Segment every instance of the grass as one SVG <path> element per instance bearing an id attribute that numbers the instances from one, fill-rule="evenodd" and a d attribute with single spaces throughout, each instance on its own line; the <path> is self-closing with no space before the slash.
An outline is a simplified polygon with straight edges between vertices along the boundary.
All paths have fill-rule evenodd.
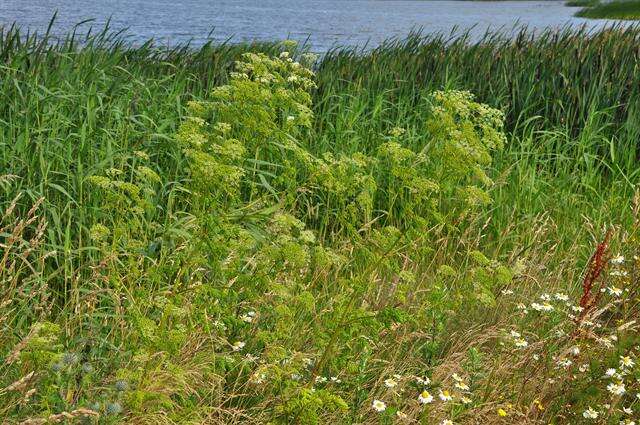
<path id="1" fill-rule="evenodd" d="M 619 0 L 600 4 L 588 5 L 588 7 L 576 13 L 576 16 L 595 19 L 608 19 L 631 20 L 636 20 L 640 19 L 640 2 L 633 0 Z"/>
<path id="2" fill-rule="evenodd" d="M 133 47 L 119 33 L 72 34 L 61 40 L 24 33 L 14 27 L 0 31 L 0 356 L 0 417 L 38 424 L 66 417 L 101 423 L 393 423 L 441 423 L 576 423 L 593 413 L 612 424 L 628 418 L 621 407 L 638 410 L 636 369 L 620 356 L 637 362 L 637 282 L 637 141 L 640 134 L 640 89 L 637 84 L 639 29 L 616 27 L 592 33 L 583 28 L 530 34 L 525 28 L 511 40 L 489 32 L 481 41 L 415 34 L 368 51 L 338 47 L 314 63 L 304 48 L 285 43 L 156 48 L 152 42 Z M 288 56 L 314 69 L 315 76 L 287 61 Z M 606 385 L 626 385 L 625 394 L 614 394 Z M 602 380 L 610 367 L 626 373 Z"/>
<path id="3" fill-rule="evenodd" d="M 598 0 L 573 0 L 565 2 L 565 6 L 572 7 L 591 7 L 599 4 L 601 2 Z"/>

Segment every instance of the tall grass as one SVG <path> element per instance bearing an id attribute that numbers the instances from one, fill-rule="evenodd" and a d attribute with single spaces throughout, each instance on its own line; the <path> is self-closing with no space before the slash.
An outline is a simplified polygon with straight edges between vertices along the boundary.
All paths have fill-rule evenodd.
<path id="1" fill-rule="evenodd" d="M 23 34 L 17 26 L 0 30 L 0 59 L 3 65 L 0 86 L 0 167 L 3 173 L 18 176 L 10 191 L 4 193 L 2 205 L 7 206 L 15 193 L 24 193 L 20 203 L 23 209 L 43 196 L 45 200 L 50 248 L 65 254 L 57 259 L 51 259 L 53 269 L 57 270 L 55 288 L 68 287 L 77 269 L 92 253 L 84 249 L 82 234 L 94 220 L 97 207 L 85 181 L 87 176 L 108 168 L 120 168 L 127 160 L 127 153 L 145 148 L 150 151 L 170 183 L 178 179 L 181 164 L 172 139 L 181 120 L 184 104 L 194 96 L 202 95 L 226 80 L 235 60 L 246 51 L 276 52 L 276 46 L 267 44 L 255 45 L 206 44 L 196 51 L 185 45 L 168 49 L 154 47 L 152 41 L 136 47 L 130 46 L 123 35 L 105 28 L 100 33 L 84 35 L 71 34 L 60 40 L 47 35 Z M 172 211 L 157 211 L 168 217 Z"/>
<path id="2" fill-rule="evenodd" d="M 393 423 L 396 408 L 415 421 L 550 423 L 575 420 L 601 394 L 597 389 L 605 369 L 637 341 L 634 325 L 610 354 L 601 354 L 602 336 L 638 313 L 636 303 L 614 301 L 596 310 L 597 296 L 581 286 L 582 269 L 591 263 L 593 284 L 627 285 L 629 301 L 636 295 L 635 269 L 638 169 L 636 165 L 640 135 L 640 28 L 622 26 L 591 33 L 586 28 L 519 32 L 512 38 L 488 32 L 479 42 L 460 36 L 414 34 L 367 51 L 335 48 L 313 64 L 316 87 L 280 92 L 258 78 L 245 83 L 236 64 L 248 51 L 278 58 L 271 66 L 293 69 L 292 85 L 305 74 L 285 59 L 308 60 L 304 46 L 295 49 L 289 43 L 229 44 L 159 48 L 151 41 L 135 47 L 107 28 L 92 34 L 73 33 L 63 38 L 25 33 L 15 27 L 0 29 L 0 355 L 0 416 L 15 420 L 50 421 L 83 417 L 103 423 L 315 423 L 330 420 L 352 423 Z M 461 386 L 453 371 L 472 386 L 473 403 L 467 408 L 458 396 L 454 404 L 419 405 L 426 374 L 440 390 Z M 562 302 L 548 316 L 528 302 L 546 292 L 584 300 L 584 318 L 561 317 Z M 590 375 L 577 381 L 556 366 L 577 343 L 592 366 Z M 482 122 L 495 113 L 494 107 L 505 113 L 506 146 L 483 146 L 498 124 Z M 615 248 L 629 258 L 616 264 L 613 277 L 603 278 L 602 259 Z M 589 260 L 593 248 L 612 224 L 620 231 L 599 249 L 598 265 Z M 456 90 L 469 90 L 487 107 L 463 100 Z M 594 320 L 604 326 L 576 336 L 583 322 Z M 371 409 L 373 399 L 383 399 L 389 408 L 379 413 Z M 620 419 L 620 398 L 613 401 L 609 418 Z M 512 335 L 505 337 L 507 329 L 520 329 L 530 346 Z M 466 107 L 482 112 L 465 118 Z M 460 157 L 479 161 L 474 169 Z M 214 89 L 230 82 L 231 92 Z M 535 315 L 521 312 L 520 301 Z M 523 350 L 503 348 L 517 342 Z"/>
<path id="3" fill-rule="evenodd" d="M 634 83 L 640 54 L 638 29 L 634 27 L 614 27 L 598 32 L 589 31 L 586 27 L 533 32 L 523 28 L 512 37 L 488 32 L 480 41 L 471 41 L 468 35 L 454 36 L 413 34 L 405 39 L 391 40 L 365 54 L 356 49 L 336 49 L 328 53 L 321 62 L 319 71 L 320 99 L 333 92 L 356 92 L 365 93 L 357 99 L 374 105 L 385 93 L 391 103 L 398 99 L 409 102 L 417 98 L 420 92 L 446 86 L 464 87 L 474 92 L 483 102 L 503 108 L 507 114 L 507 125 L 511 132 L 524 125 L 527 120 L 537 119 L 537 128 L 564 128 L 572 136 L 577 135 L 591 119 L 592 113 L 607 112 L 608 134 L 615 135 L 627 140 L 635 140 L 639 133 L 638 86 Z M 331 103 L 323 102 L 320 117 L 331 116 Z"/>

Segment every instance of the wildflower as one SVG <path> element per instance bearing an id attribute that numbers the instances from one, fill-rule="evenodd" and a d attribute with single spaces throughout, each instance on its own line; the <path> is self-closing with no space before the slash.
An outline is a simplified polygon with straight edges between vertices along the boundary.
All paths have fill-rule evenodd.
<path id="1" fill-rule="evenodd" d="M 587 419 L 597 419 L 599 413 L 596 411 L 591 407 L 588 408 L 588 409 L 583 412 L 583 417 Z"/>
<path id="2" fill-rule="evenodd" d="M 389 134 L 394 137 L 398 137 L 402 135 L 406 132 L 406 129 L 399 127 L 395 127 L 390 130 Z"/>
<path id="3" fill-rule="evenodd" d="M 613 345 L 610 338 L 605 337 L 598 340 L 598 342 L 604 346 L 606 348 L 612 348 L 613 346 Z"/>
<path id="4" fill-rule="evenodd" d="M 626 271 L 614 270 L 615 271 L 611 271 L 610 274 L 612 276 L 619 277 L 623 277 L 627 276 L 628 273 Z"/>
<path id="5" fill-rule="evenodd" d="M 251 382 L 258 385 L 263 383 L 265 382 L 267 377 L 265 373 L 256 373 L 252 376 L 251 381 Z"/>
<path id="6" fill-rule="evenodd" d="M 540 400 L 536 399 L 535 398 L 534 402 L 533 402 L 540 411 L 544 410 L 544 408 Z"/>
<path id="7" fill-rule="evenodd" d="M 112 403 L 107 404 L 106 409 L 106 414 L 109 415 L 118 415 L 122 410 L 121 406 L 118 402 L 114 402 Z"/>
<path id="8" fill-rule="evenodd" d="M 620 255 L 611 259 L 610 262 L 613 264 L 619 265 L 624 263 L 625 259 L 625 257 L 621 255 Z"/>
<path id="9" fill-rule="evenodd" d="M 582 372 L 586 372 L 588 370 L 589 366 L 588 364 L 583 364 L 579 366 L 579 371 Z"/>
<path id="10" fill-rule="evenodd" d="M 245 347 L 246 343 L 242 341 L 236 341 L 232 346 L 232 350 L 235 351 L 239 351 L 243 349 Z"/>
<path id="11" fill-rule="evenodd" d="M 440 424 L 441 425 L 454 425 L 454 423 L 452 421 L 448 419 L 444 419 Z"/>
<path id="12" fill-rule="evenodd" d="M 636 422 L 630 419 L 627 419 L 619 421 L 620 425 L 635 425 L 636 423 Z"/>
<path id="13" fill-rule="evenodd" d="M 628 356 L 620 356 L 620 364 L 622 368 L 632 368 L 635 364 L 633 360 Z"/>
<path id="14" fill-rule="evenodd" d="M 571 360 L 567 359 L 563 359 L 559 361 L 557 363 L 559 367 L 570 367 L 573 363 Z"/>
<path id="15" fill-rule="evenodd" d="M 126 391 L 129 387 L 128 382 L 125 380 L 121 379 L 116 381 L 114 387 L 115 385 L 116 390 L 120 392 Z"/>
<path id="16" fill-rule="evenodd" d="M 623 409 L 622 409 L 625 414 L 629 415 L 633 414 L 633 410 L 629 407 L 623 407 Z"/>
<path id="17" fill-rule="evenodd" d="M 460 382 L 456 382 L 455 385 L 456 388 L 462 391 L 469 391 L 470 387 L 465 383 L 461 381 Z"/>
<path id="18" fill-rule="evenodd" d="M 519 338 L 514 340 L 514 343 L 517 348 L 525 348 L 528 346 L 528 342 L 524 339 L 523 338 Z"/>
<path id="19" fill-rule="evenodd" d="M 379 400 L 375 399 L 377 400 L 373 400 L 372 406 L 374 410 L 375 410 L 378 412 L 382 412 L 386 410 L 386 405 L 383 401 Z"/>
<path id="20" fill-rule="evenodd" d="M 505 289 L 501 291 L 501 294 L 505 296 L 510 295 L 512 295 L 514 293 L 513 290 L 507 289 Z"/>
<path id="21" fill-rule="evenodd" d="M 551 296 L 548 294 L 542 294 L 540 297 L 541 300 L 545 301 L 549 301 L 551 300 Z"/>
<path id="22" fill-rule="evenodd" d="M 419 396 L 418 399 L 421 404 L 428 404 L 432 402 L 434 398 L 433 397 L 428 391 L 424 390 Z"/>
<path id="23" fill-rule="evenodd" d="M 426 386 L 430 385 L 431 381 L 430 378 L 426 377 L 416 377 L 416 382 L 421 385 Z"/>
<path id="24" fill-rule="evenodd" d="M 510 330 L 510 335 L 515 339 L 522 337 L 520 336 L 522 335 L 518 332 L 513 330 L 511 332 Z"/>
<path id="25" fill-rule="evenodd" d="M 625 393 L 626 391 L 624 383 L 610 383 L 607 387 L 608 391 L 615 395 L 621 395 Z"/>
<path id="26" fill-rule="evenodd" d="M 536 303 L 532 303 L 531 306 L 534 310 L 539 311 L 549 312 L 554 310 L 554 307 L 547 301 L 546 301 L 542 304 Z"/>
<path id="27" fill-rule="evenodd" d="M 615 376 L 617 372 L 616 369 L 612 368 L 608 368 L 605 373 L 605 377 L 611 377 Z"/>
<path id="28" fill-rule="evenodd" d="M 397 383 L 394 379 L 390 378 L 389 378 L 385 380 L 384 383 L 387 388 L 394 388 L 397 384 Z"/>
<path id="29" fill-rule="evenodd" d="M 569 300 L 569 296 L 563 293 L 556 293 L 554 296 L 555 299 L 559 301 L 565 302 Z"/>
<path id="30" fill-rule="evenodd" d="M 507 416 L 507 412 L 503 409 L 502 408 L 498 408 L 497 411 L 498 416 L 502 417 L 506 417 Z"/>
<path id="31" fill-rule="evenodd" d="M 249 353 L 248 352 L 245 356 L 245 359 L 250 362 L 254 362 L 258 360 L 258 357 L 253 355 Z"/>
<path id="32" fill-rule="evenodd" d="M 579 306 L 572 306 L 571 308 L 574 312 L 579 313 L 583 311 L 584 309 L 583 307 Z"/>
<path id="33" fill-rule="evenodd" d="M 241 320 L 248 323 L 251 323 L 254 319 L 256 313 L 253 311 L 251 311 L 241 316 Z"/>
<path id="34" fill-rule="evenodd" d="M 64 354 L 62 358 L 62 362 L 66 365 L 72 365 L 76 364 L 79 360 L 79 356 L 76 353 L 70 352 Z"/>
<path id="35" fill-rule="evenodd" d="M 571 354 L 574 356 L 579 356 L 580 352 L 580 348 L 578 346 L 574 346 L 571 350 Z"/>
<path id="36" fill-rule="evenodd" d="M 442 389 L 439 393 L 439 398 L 443 401 L 447 402 L 452 400 L 452 396 L 450 395 L 449 391 L 446 390 L 442 391 Z"/>
<path id="37" fill-rule="evenodd" d="M 462 379 L 457 373 L 453 373 L 451 376 L 453 380 L 458 381 L 456 382 L 461 382 L 462 380 Z"/>
<path id="38" fill-rule="evenodd" d="M 318 376 L 315 378 L 315 382 L 318 383 L 325 383 L 329 380 L 325 377 L 321 376 Z"/>
<path id="39" fill-rule="evenodd" d="M 295 381 L 298 381 L 303 377 L 299 374 L 294 374 L 296 373 L 290 375 L 291 379 Z"/>
<path id="40" fill-rule="evenodd" d="M 609 294 L 614 296 L 619 297 L 621 296 L 623 292 L 622 289 L 612 286 L 607 288 Z"/>
<path id="41" fill-rule="evenodd" d="M 338 378 L 334 376 L 333 376 L 330 378 L 331 382 L 336 383 L 341 383 L 342 381 Z"/>
<path id="42" fill-rule="evenodd" d="M 472 403 L 472 401 L 469 397 L 465 396 L 462 396 L 460 399 L 460 401 L 464 404 L 468 404 Z"/>

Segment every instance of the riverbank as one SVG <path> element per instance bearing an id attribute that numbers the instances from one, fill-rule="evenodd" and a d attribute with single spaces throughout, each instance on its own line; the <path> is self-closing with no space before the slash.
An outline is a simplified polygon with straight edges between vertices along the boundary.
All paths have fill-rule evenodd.
<path id="1" fill-rule="evenodd" d="M 628 0 L 623 0 L 621 1 L 614 1 L 606 3 L 598 3 L 590 5 L 576 14 L 576 16 L 580 17 L 596 19 L 608 19 L 631 20 L 640 20 L 640 1 Z"/>
<path id="2" fill-rule="evenodd" d="M 156 49 L 151 42 L 134 48 L 120 34 L 105 32 L 51 44 L 42 38 L 5 30 L 0 36 L 0 305 L 0 417 L 33 423 L 73 417 L 96 423 L 446 423 L 574 423 L 594 418 L 619 424 L 638 410 L 638 318 L 637 145 L 640 134 L 640 90 L 637 79 L 639 29 L 616 28 L 596 33 L 583 29 L 533 34 L 525 30 L 511 39 L 489 33 L 480 42 L 436 36 L 392 40 L 375 49 L 337 48 L 318 59 L 288 42 Z"/>

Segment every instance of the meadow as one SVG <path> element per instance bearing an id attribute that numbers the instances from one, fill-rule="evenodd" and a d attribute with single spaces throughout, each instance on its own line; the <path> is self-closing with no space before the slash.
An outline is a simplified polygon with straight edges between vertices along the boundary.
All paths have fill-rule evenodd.
<path id="1" fill-rule="evenodd" d="M 478 42 L 463 34 L 454 37 L 414 34 L 367 51 L 338 47 L 319 58 L 292 42 L 165 47 L 129 44 L 125 34 L 108 30 L 56 39 L 11 28 L 0 30 L 0 417 L 5 423 L 262 424 L 294 423 L 397 424 L 634 424 L 640 407 L 638 248 L 640 104 L 640 28 L 613 27 L 596 33 L 577 28 L 533 34 L 525 28 L 511 39 L 491 32 Z"/>

